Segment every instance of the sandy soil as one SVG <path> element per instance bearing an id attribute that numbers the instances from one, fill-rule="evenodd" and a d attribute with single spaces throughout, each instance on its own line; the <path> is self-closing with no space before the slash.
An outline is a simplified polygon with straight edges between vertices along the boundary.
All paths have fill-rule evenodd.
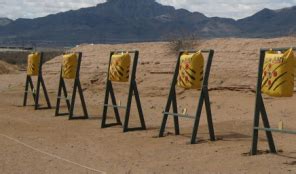
<path id="1" fill-rule="evenodd" d="M 78 120 L 70 121 L 65 117 L 54 117 L 54 109 L 34 111 L 33 107 L 21 107 L 25 77 L 24 72 L 15 74 L 6 74 L 0 75 L 0 155 L 0 173 L 88 173 L 99 173 L 98 171 L 109 173 L 212 173 L 296 173 L 296 136 L 284 134 L 274 134 L 277 148 L 282 152 L 276 155 L 265 153 L 255 156 L 246 155 L 250 150 L 255 99 L 254 89 L 256 84 L 256 72 L 258 65 L 258 48 L 263 47 L 282 47 L 294 45 L 296 38 L 279 38 L 275 39 L 217 39 L 206 41 L 200 44 L 198 48 L 211 48 L 216 51 L 213 62 L 209 85 L 213 116 L 216 135 L 218 140 L 214 142 L 209 141 L 206 118 L 203 111 L 198 137 L 199 143 L 195 145 L 188 145 L 190 138 L 193 121 L 186 119 L 180 120 L 181 136 L 175 136 L 171 117 L 166 131 L 167 137 L 157 138 L 162 116 L 161 112 L 166 102 L 176 58 L 175 54 L 170 49 L 167 43 L 147 43 L 116 45 L 82 45 L 74 50 L 82 51 L 84 56 L 81 69 L 81 79 L 90 116 L 90 120 Z M 105 129 L 100 129 L 101 118 L 109 51 L 115 49 L 140 49 L 140 56 L 137 77 L 145 118 L 148 130 L 135 132 L 122 133 L 122 127 L 116 127 Z M 275 128 L 280 120 L 284 120 L 286 128 L 295 128 L 296 121 L 295 114 L 295 97 L 278 99 L 265 96 L 266 105 L 270 118 L 271 125 Z M 44 65 L 44 78 L 49 91 L 52 104 L 55 105 L 61 58 L 57 57 Z M 178 102 L 180 109 L 186 107 L 191 114 L 195 113 L 199 91 L 186 91 L 178 89 Z M 115 84 L 116 96 L 123 104 L 126 100 L 127 84 Z M 266 142 L 265 134 L 261 131 L 260 136 L 259 149 L 265 152 L 268 148 Z M 134 104 L 132 108 L 131 126 L 137 126 L 139 122 Z M 113 112 L 109 112 L 109 122 L 113 121 Z M 81 114 L 81 108 L 78 102 L 76 113 Z M 98 170 L 93 172 L 90 168 Z"/>
<path id="2" fill-rule="evenodd" d="M 0 60 L 0 74 L 4 74 L 15 73 L 17 72 L 17 67 L 16 65 L 12 65 Z"/>

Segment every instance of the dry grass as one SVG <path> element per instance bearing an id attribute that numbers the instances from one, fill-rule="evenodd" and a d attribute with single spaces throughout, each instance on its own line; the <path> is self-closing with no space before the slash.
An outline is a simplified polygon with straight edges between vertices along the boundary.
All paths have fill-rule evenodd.
<path id="1" fill-rule="evenodd" d="M 185 35 L 175 36 L 171 37 L 171 39 L 169 39 L 169 43 L 171 51 L 177 54 L 181 50 L 190 50 L 195 48 L 199 46 L 200 42 L 201 42 L 197 35 L 193 34 L 183 34 Z"/>

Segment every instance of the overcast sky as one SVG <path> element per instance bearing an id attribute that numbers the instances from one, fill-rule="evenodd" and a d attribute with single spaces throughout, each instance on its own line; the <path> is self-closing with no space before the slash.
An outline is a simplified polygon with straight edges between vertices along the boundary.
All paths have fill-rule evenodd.
<path id="1" fill-rule="evenodd" d="M 184 8 L 191 11 L 197 11 L 202 13 L 210 17 L 216 16 L 223 17 L 228 17 L 237 19 L 249 16 L 260 10 L 264 8 L 277 9 L 286 7 L 290 7 L 296 5 L 296 0 L 156 0 L 156 1 L 166 5 L 171 5 L 177 8 Z M 72 9 L 80 9 L 78 8 L 93 6 L 99 3 L 105 2 L 105 0 L 0 0 L 0 17 L 7 17 L 12 19 L 21 18 L 33 18 L 40 17 L 59 12 L 66 11 Z"/>

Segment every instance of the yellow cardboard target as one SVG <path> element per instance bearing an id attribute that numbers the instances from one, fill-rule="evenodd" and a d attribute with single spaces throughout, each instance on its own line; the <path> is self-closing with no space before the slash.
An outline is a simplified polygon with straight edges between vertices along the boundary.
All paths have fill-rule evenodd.
<path id="1" fill-rule="evenodd" d="M 27 71 L 27 75 L 32 76 L 37 76 L 39 73 L 39 69 L 41 54 L 37 52 L 33 53 L 32 53 L 28 55 L 28 60 Z"/>
<path id="2" fill-rule="evenodd" d="M 183 53 L 180 58 L 179 74 L 178 77 L 177 86 L 187 89 L 200 89 L 203 79 L 204 59 L 202 54 L 201 51 L 199 51 L 193 54 Z"/>
<path id="3" fill-rule="evenodd" d="M 78 58 L 77 54 L 73 53 L 69 53 L 71 54 L 67 54 L 63 55 L 62 72 L 62 77 L 66 79 L 75 79 L 76 77 L 77 66 L 78 62 Z"/>
<path id="4" fill-rule="evenodd" d="M 127 53 L 122 53 L 120 54 L 113 54 L 111 58 L 111 61 L 109 71 L 109 80 L 119 82 L 127 82 L 129 79 L 130 70 L 131 58 L 129 54 Z"/>
<path id="5" fill-rule="evenodd" d="M 265 57 L 264 65 L 263 67 L 262 88 L 262 92 L 270 96 L 281 97 L 289 97 L 293 96 L 294 80 L 294 58 L 293 51 L 294 50 L 290 49 L 283 53 L 281 52 L 272 51 L 272 50 L 266 52 Z"/>

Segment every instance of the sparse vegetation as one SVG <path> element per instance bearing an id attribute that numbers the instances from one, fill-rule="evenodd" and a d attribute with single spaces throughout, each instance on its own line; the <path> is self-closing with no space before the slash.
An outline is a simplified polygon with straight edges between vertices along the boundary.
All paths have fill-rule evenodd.
<path id="1" fill-rule="evenodd" d="M 176 53 L 176 54 L 181 50 L 185 50 L 196 49 L 196 47 L 198 47 L 200 43 L 200 41 L 197 35 L 195 34 L 185 34 L 177 36 L 172 36 L 170 40 L 169 38 L 169 44 L 171 51 Z"/>
<path id="2" fill-rule="evenodd" d="M 10 64 L 16 65 L 21 69 L 22 69 L 26 66 L 27 62 L 27 56 L 33 51 L 0 51 L 0 60 L 1 60 Z M 62 54 L 64 52 L 59 50 L 58 50 L 56 51 L 45 51 L 44 58 L 44 62 L 48 61 L 57 56 Z"/>

